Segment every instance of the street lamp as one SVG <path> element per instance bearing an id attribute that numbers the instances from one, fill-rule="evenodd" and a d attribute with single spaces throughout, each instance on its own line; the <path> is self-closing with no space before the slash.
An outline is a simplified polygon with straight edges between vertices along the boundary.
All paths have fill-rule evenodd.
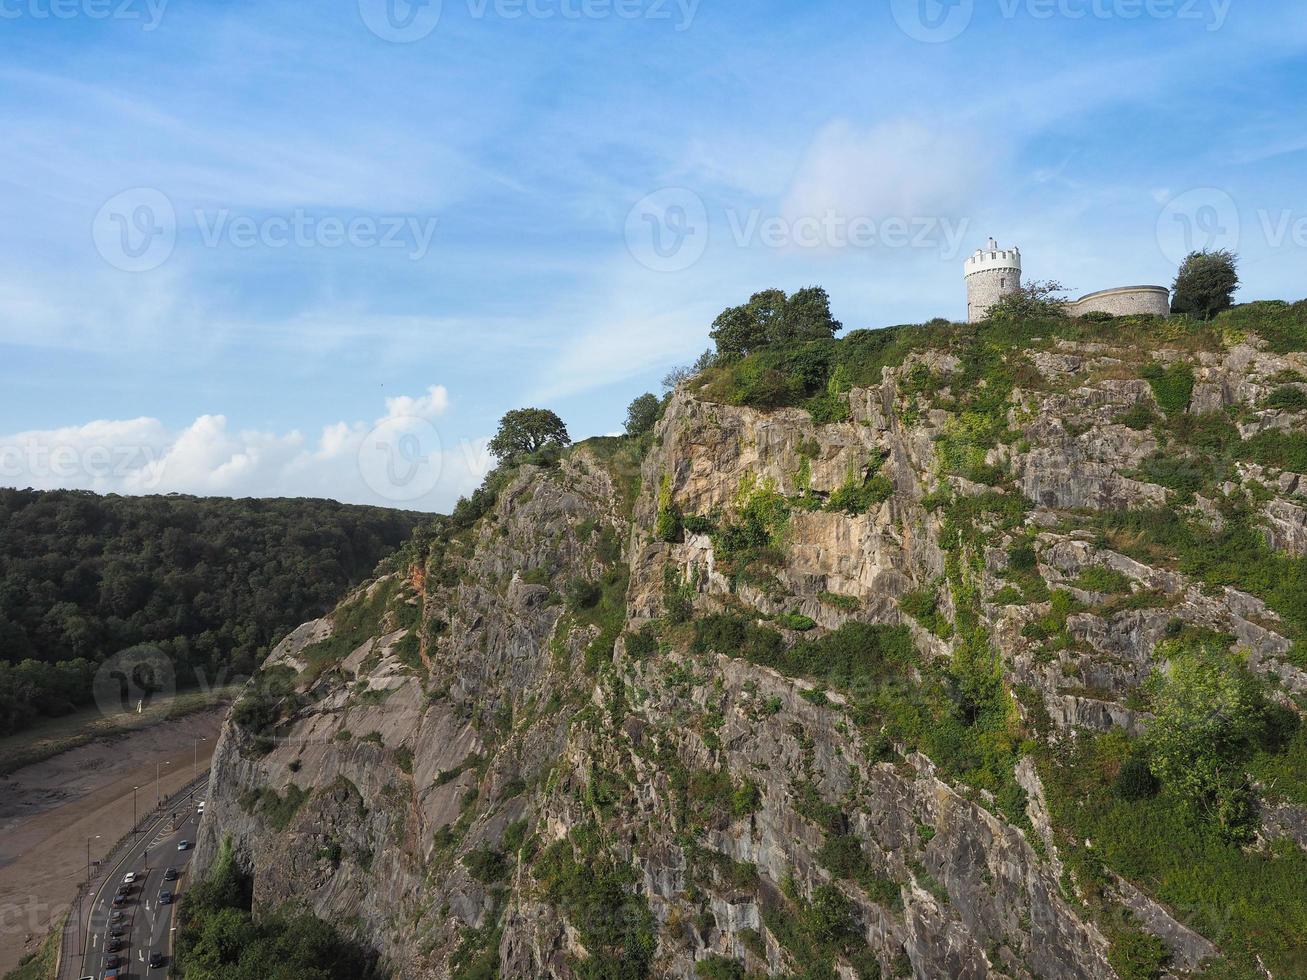
<path id="1" fill-rule="evenodd" d="M 133 786 L 133 825 L 132 832 L 133 837 L 134 839 L 138 832 L 138 825 L 137 794 L 138 786 Z"/>
<path id="2" fill-rule="evenodd" d="M 170 762 L 161 762 L 156 761 L 156 809 L 161 806 L 160 781 L 160 777 L 161 765 L 170 765 Z"/>
<path id="3" fill-rule="evenodd" d="M 83 954 L 83 967 L 86 949 L 85 943 L 86 935 L 89 931 L 89 917 L 93 909 L 93 904 L 87 912 L 88 921 L 85 934 L 82 929 L 82 913 L 78 912 L 78 941 Z M 92 840 L 100 839 L 101 834 L 87 837 L 87 873 L 86 877 L 87 897 L 90 897 L 90 870 L 91 866 L 90 851 Z"/>

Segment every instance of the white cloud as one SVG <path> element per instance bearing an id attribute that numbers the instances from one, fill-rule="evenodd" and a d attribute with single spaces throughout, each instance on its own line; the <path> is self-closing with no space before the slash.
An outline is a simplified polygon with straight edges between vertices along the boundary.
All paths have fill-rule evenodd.
<path id="1" fill-rule="evenodd" d="M 458 497 L 476 487 L 492 464 L 482 439 L 444 445 L 434 422 L 449 408 L 448 390 L 437 384 L 421 395 L 386 398 L 384 414 L 372 422 L 334 422 L 324 426 L 316 441 L 297 431 L 232 430 L 225 415 L 203 415 L 181 430 L 171 430 L 159 419 L 100 420 L 58 429 L 28 431 L 0 437 L 0 484 L 41 489 L 74 488 L 125 494 L 182 493 L 217 496 L 311 496 L 432 511 L 446 511 Z"/>
<path id="2" fill-rule="evenodd" d="M 448 407 L 448 392 L 444 386 L 431 386 L 425 395 L 417 397 L 401 396 L 386 399 L 387 418 L 411 417 L 429 419 L 442 415 Z"/>
<path id="3" fill-rule="evenodd" d="M 870 218 L 880 222 L 890 218 L 911 219 L 956 215 L 993 173 L 990 143 L 951 126 L 927 127 L 913 120 L 887 120 L 863 131 L 844 121 L 830 122 L 818 132 L 801 161 L 781 211 L 789 219 L 833 213 L 847 219 Z"/>

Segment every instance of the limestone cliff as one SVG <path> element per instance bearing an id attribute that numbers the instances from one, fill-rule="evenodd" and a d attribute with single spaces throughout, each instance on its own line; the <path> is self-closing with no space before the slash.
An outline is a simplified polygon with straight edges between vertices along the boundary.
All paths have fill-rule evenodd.
<path id="1" fill-rule="evenodd" d="M 447 528 L 322 620 L 300 628 L 277 647 L 223 732 L 197 858 L 202 867 L 227 835 L 254 881 L 257 908 L 300 902 L 376 949 L 396 977 L 960 977 L 1303 976 L 1303 938 L 1256 934 L 1247 914 L 1187 906 L 1172 871 L 1088 838 L 1160 801 L 1083 803 L 1075 794 L 1110 784 L 1151 718 L 1150 684 L 1176 642 L 1195 633 L 1219 638 L 1288 714 L 1300 711 L 1307 680 L 1276 581 L 1215 574 L 1186 549 L 1194 535 L 1235 534 L 1297 575 L 1307 542 L 1302 473 L 1249 450 L 1264 432 L 1301 439 L 1305 414 L 1283 390 L 1307 391 L 1307 359 L 1244 334 L 1204 349 L 1156 330 L 1149 343 L 1103 328 L 1094 340 L 1047 337 L 998 346 L 975 334 L 922 343 L 885 368 L 880 381 L 837 390 L 840 420 L 819 423 L 801 407 L 767 411 L 721 403 L 700 379 L 671 397 L 650 445 L 606 439 L 574 448 L 554 465 L 517 467 L 477 522 Z M 1257 793 L 1256 832 L 1222 851 L 1254 875 L 1302 868 L 1307 810 L 1276 778 L 1287 750 L 1263 750 L 1246 764 Z M 1191 537 L 1161 536 L 1162 514 Z"/>

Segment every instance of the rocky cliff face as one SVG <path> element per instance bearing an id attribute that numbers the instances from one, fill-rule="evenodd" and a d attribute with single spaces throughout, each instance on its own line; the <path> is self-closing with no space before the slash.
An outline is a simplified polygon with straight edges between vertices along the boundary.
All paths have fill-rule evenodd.
<path id="1" fill-rule="evenodd" d="M 1148 679 L 1166 666 L 1167 643 L 1196 631 L 1220 637 L 1288 712 L 1298 711 L 1307 683 L 1272 581 L 1254 596 L 1128 519 L 1164 513 L 1215 538 L 1238 522 L 1277 560 L 1292 562 L 1307 552 L 1307 509 L 1298 472 L 1237 451 L 1263 433 L 1302 434 L 1303 411 L 1263 407 L 1285 385 L 1306 393 L 1307 357 L 1269 353 L 1254 336 L 1208 351 L 1110 336 L 1101 342 L 1040 340 L 996 354 L 999 374 L 976 378 L 974 351 L 928 344 L 885 371 L 882 383 L 841 392 L 848 418 L 819 424 L 802 408 L 766 412 L 712 402 L 692 381 L 673 396 L 643 460 L 632 443 L 580 445 L 554 467 L 521 466 L 476 525 L 441 536 L 426 555 L 349 597 L 330 618 L 302 626 L 276 649 L 223 733 L 197 859 L 202 867 L 226 836 L 254 880 L 258 908 L 300 902 L 376 948 L 396 977 L 940 977 L 1291 976 L 1303 953 L 1276 938 L 1263 956 L 1234 924 L 1181 906 L 1172 887 L 1090 840 L 1072 798 L 1086 746 L 1148 730 Z M 1255 838 L 1229 847 L 1236 860 L 1300 862 L 1307 811 L 1263 778 Z M 1210 473 L 1197 423 L 1218 418 L 1229 465 Z"/>

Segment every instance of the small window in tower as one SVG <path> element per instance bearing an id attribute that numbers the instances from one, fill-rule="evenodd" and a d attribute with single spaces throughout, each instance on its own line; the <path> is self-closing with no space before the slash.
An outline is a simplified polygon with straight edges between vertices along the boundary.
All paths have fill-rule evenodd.
<path id="1" fill-rule="evenodd" d="M 1000 280 L 1000 288 L 1005 288 L 1006 286 L 1006 279 L 1007 278 L 1003 277 Z"/>

